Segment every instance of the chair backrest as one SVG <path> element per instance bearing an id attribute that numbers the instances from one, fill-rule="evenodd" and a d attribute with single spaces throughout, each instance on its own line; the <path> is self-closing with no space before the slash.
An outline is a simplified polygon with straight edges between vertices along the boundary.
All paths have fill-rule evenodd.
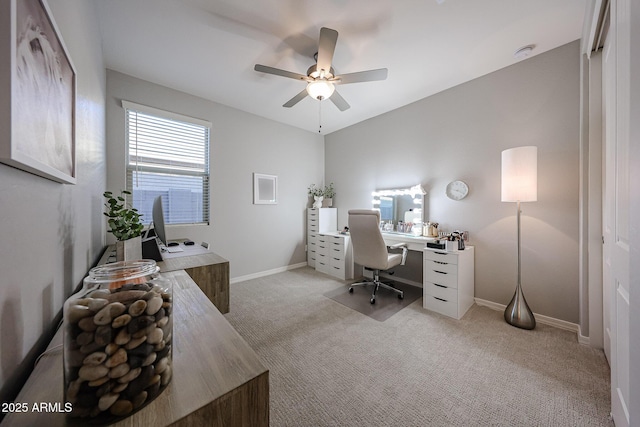
<path id="1" fill-rule="evenodd" d="M 383 270 L 387 268 L 388 262 L 388 252 L 386 244 L 383 238 L 379 227 L 380 217 L 380 212 L 376 210 L 349 210 L 348 215 L 348 225 L 352 243 L 354 262 L 366 267 Z"/>

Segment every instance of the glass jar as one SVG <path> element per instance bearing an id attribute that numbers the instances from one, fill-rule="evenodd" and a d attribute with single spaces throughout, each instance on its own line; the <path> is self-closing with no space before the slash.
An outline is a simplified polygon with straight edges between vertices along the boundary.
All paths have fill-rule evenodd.
<path id="1" fill-rule="evenodd" d="M 168 385 L 172 377 L 172 308 L 173 303 L 171 282 L 158 275 L 159 268 L 153 260 L 117 262 L 92 268 L 84 280 L 82 289 L 67 300 L 63 306 L 64 350 L 64 384 L 65 402 L 70 402 L 74 408 L 68 415 L 74 418 L 84 418 L 94 423 L 110 423 L 130 415 L 150 402 Z"/>

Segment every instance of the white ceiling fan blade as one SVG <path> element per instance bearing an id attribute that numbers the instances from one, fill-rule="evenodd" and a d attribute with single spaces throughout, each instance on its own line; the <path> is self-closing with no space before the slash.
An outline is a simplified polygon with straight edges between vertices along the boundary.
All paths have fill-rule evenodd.
<path id="1" fill-rule="evenodd" d="M 317 61 L 317 69 L 319 73 L 322 69 L 327 73 L 331 72 L 330 71 L 338 36 L 338 32 L 332 29 L 322 27 L 320 32 Z"/>
<path id="2" fill-rule="evenodd" d="M 350 73 L 336 76 L 333 80 L 332 78 L 331 81 L 337 84 L 347 84 L 351 83 L 364 82 L 386 80 L 389 71 L 385 68 L 370 70 L 366 71 Z"/>
<path id="3" fill-rule="evenodd" d="M 308 76 L 284 70 L 263 65 L 257 63 L 254 68 L 255 71 L 281 76 L 298 80 L 308 81 L 310 80 Z"/>
<path id="4" fill-rule="evenodd" d="M 350 106 L 342 96 L 336 91 L 334 91 L 332 95 L 329 99 L 336 105 L 340 111 L 344 111 L 350 108 Z"/>
<path id="5" fill-rule="evenodd" d="M 303 99 L 308 95 L 306 89 L 307 88 L 305 88 L 291 99 L 284 104 L 283 107 L 285 107 L 289 108 L 295 105 Z"/>

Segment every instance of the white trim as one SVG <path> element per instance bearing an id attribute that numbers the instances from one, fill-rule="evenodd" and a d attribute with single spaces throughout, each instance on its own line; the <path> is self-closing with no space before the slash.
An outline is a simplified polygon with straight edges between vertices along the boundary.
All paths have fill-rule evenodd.
<path id="1" fill-rule="evenodd" d="M 537 322 L 572 332 L 578 334 L 579 330 L 579 325 L 577 324 L 562 320 L 539 314 L 535 313 L 534 314 Z M 475 298 L 476 304 L 487 307 L 493 309 L 497 311 L 505 311 L 506 305 L 501 304 L 486 300 Z M 581 338 L 578 338 L 579 343 Z"/>
<path id="2" fill-rule="evenodd" d="M 578 325 L 578 334 L 577 332 L 578 337 L 578 341 L 579 343 L 584 345 L 589 346 L 591 345 L 590 338 L 589 336 L 584 336 L 582 333 L 580 325 Z"/>
<path id="3" fill-rule="evenodd" d="M 127 109 L 162 117 L 168 119 L 184 122 L 206 127 L 210 129 L 212 126 L 212 122 L 184 115 L 139 104 L 124 100 L 122 100 L 122 106 L 126 111 Z"/>
<path id="4" fill-rule="evenodd" d="M 230 279 L 230 284 L 232 284 L 249 280 L 267 276 L 291 270 L 307 266 L 307 261 L 299 263 L 277 268 L 270 270 L 259 272 L 233 278 Z"/>

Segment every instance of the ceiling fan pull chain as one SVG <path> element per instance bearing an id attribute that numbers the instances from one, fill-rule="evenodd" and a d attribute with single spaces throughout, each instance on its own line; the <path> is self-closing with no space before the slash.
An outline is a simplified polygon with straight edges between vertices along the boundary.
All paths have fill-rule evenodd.
<path id="1" fill-rule="evenodd" d="M 322 101 L 320 101 L 319 103 L 318 101 L 319 107 L 319 128 L 318 132 L 320 135 L 322 126 L 321 123 L 321 119 L 322 119 L 321 115 L 322 105 Z"/>

